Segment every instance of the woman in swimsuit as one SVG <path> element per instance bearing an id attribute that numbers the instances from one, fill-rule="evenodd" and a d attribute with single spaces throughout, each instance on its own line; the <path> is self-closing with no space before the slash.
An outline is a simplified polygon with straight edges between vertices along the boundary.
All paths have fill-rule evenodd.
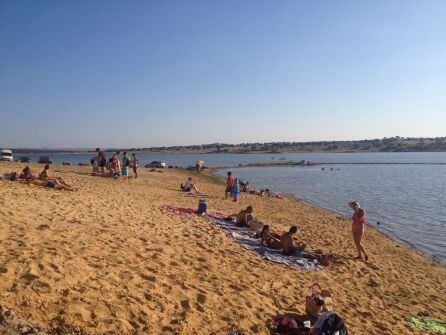
<path id="1" fill-rule="evenodd" d="M 22 179 L 27 181 L 36 179 L 36 177 L 34 173 L 32 171 L 29 166 L 26 166 L 22 171 L 22 172 L 19 177 L 19 179 Z"/>
<path id="2" fill-rule="evenodd" d="M 55 182 L 44 180 L 37 179 L 33 180 L 27 180 L 28 184 L 32 184 L 35 185 L 49 188 L 53 188 L 59 190 L 75 191 L 76 190 L 71 187 L 69 187 L 65 185 L 59 184 L 53 183 Z"/>
<path id="3" fill-rule="evenodd" d="M 352 217 L 352 233 L 354 241 L 358 254 L 357 259 L 362 259 L 362 253 L 366 261 L 368 260 L 368 256 L 361 242 L 365 229 L 365 211 L 361 207 L 358 201 L 354 201 L 349 203 L 349 207 L 353 209 L 354 213 Z"/>
<path id="4" fill-rule="evenodd" d="M 261 245 L 265 245 L 269 248 L 279 250 L 281 249 L 280 235 L 279 238 L 278 238 L 271 233 L 268 225 L 264 225 L 262 229 L 261 236 Z"/>
<path id="5" fill-rule="evenodd" d="M 39 180 L 40 180 L 52 183 L 52 184 L 57 185 L 65 186 L 71 188 L 72 186 L 68 184 L 60 177 L 53 177 L 53 178 L 48 175 L 49 165 L 45 165 L 44 169 L 39 175 Z"/>

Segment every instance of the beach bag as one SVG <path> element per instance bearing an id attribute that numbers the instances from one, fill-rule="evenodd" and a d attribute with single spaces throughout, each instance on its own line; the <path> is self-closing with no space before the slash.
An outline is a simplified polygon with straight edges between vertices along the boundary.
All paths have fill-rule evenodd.
<path id="1" fill-rule="evenodd" d="M 301 321 L 285 316 L 279 316 L 279 317 L 275 319 L 276 327 L 276 333 L 280 334 L 281 335 L 310 335 L 311 331 L 309 327 L 305 327 L 305 326 Z"/>
<path id="2" fill-rule="evenodd" d="M 312 316 L 317 318 L 320 314 L 325 312 L 332 311 L 333 307 L 332 296 L 329 290 L 323 290 L 318 283 L 314 283 L 310 288 L 310 294 L 306 296 L 305 303 L 305 309 L 308 314 Z"/>
<path id="3" fill-rule="evenodd" d="M 346 326 L 344 322 L 340 316 L 333 312 L 327 312 L 322 314 L 321 314 L 316 322 L 312 331 L 310 335 L 348 335 L 348 331 Z"/>
<path id="4" fill-rule="evenodd" d="M 198 209 L 198 213 L 201 214 L 205 214 L 207 210 L 207 203 L 205 199 L 201 199 L 199 200 Z"/>

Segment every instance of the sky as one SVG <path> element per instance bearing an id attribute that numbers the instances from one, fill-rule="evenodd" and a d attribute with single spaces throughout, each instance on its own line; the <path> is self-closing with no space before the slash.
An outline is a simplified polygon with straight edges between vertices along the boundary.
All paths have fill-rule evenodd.
<path id="1" fill-rule="evenodd" d="M 265 1 L 261 0 L 189 1 L 156 0 L 150 1 L 63 1 L 0 0 L 0 147 L 61 148 L 90 147 L 142 147 L 191 144 L 366 139 L 396 136 L 425 137 L 446 136 L 446 0 L 307 1 L 301 0 Z"/>

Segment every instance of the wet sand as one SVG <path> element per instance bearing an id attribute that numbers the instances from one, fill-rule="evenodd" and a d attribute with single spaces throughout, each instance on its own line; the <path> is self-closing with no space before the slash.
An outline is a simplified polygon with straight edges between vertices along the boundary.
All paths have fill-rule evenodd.
<path id="1" fill-rule="evenodd" d="M 225 334 L 231 328 L 241 329 L 247 334 L 270 334 L 269 325 L 274 316 L 285 313 L 304 315 L 304 299 L 310 285 L 316 281 L 333 292 L 335 309 L 345 320 L 352 334 L 424 334 L 407 326 L 404 316 L 426 312 L 443 320 L 446 315 L 446 268 L 427 259 L 405 246 L 397 243 L 368 226 L 364 243 L 371 257 L 368 262 L 354 260 L 355 252 L 351 235 L 349 220 L 288 197 L 282 200 L 246 195 L 237 203 L 222 200 L 225 187 L 213 178 L 198 176 L 198 183 L 207 200 L 209 211 L 233 213 L 251 204 L 257 217 L 279 232 L 287 230 L 291 224 L 300 227 L 298 237 L 311 248 L 340 255 L 340 262 L 320 272 L 303 271 L 264 261 L 231 240 L 219 229 L 200 217 L 185 219 L 160 209 L 162 204 L 196 208 L 200 197 L 179 192 L 179 184 L 189 175 L 185 171 L 167 170 L 163 173 L 151 173 L 141 168 L 139 179 L 113 180 L 90 176 L 90 168 L 67 166 L 53 166 L 50 175 L 59 175 L 78 188 L 76 192 L 60 191 L 0 180 L 0 304 L 14 311 L 17 316 L 54 333 L 113 334 Z M 0 163 L 0 173 L 18 170 L 23 164 Z"/>

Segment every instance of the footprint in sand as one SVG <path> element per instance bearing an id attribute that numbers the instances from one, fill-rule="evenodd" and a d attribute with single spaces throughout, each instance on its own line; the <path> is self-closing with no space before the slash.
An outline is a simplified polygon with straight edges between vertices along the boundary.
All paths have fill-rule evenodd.
<path id="1" fill-rule="evenodd" d="M 207 296 L 205 294 L 199 293 L 197 295 L 197 300 L 200 304 L 204 304 L 206 301 L 207 300 Z"/>
<path id="2" fill-rule="evenodd" d="M 46 224 L 42 224 L 38 226 L 37 229 L 42 230 L 49 229 L 50 227 L 50 226 Z"/>
<path id="3" fill-rule="evenodd" d="M 154 282 L 156 281 L 156 277 L 155 276 L 151 276 L 144 274 L 140 274 L 140 276 L 144 279 L 149 281 Z"/>
<path id="4" fill-rule="evenodd" d="M 33 283 L 32 287 L 35 292 L 42 293 L 48 293 L 52 291 L 52 289 L 51 285 L 41 280 L 37 280 Z"/>
<path id="5" fill-rule="evenodd" d="M 29 284 L 34 280 L 39 278 L 39 276 L 31 273 L 29 272 L 25 274 L 20 278 L 24 280 L 26 284 Z"/>
<path id="6" fill-rule="evenodd" d="M 180 303 L 183 308 L 183 309 L 188 310 L 190 308 L 190 304 L 189 300 L 182 300 Z"/>

